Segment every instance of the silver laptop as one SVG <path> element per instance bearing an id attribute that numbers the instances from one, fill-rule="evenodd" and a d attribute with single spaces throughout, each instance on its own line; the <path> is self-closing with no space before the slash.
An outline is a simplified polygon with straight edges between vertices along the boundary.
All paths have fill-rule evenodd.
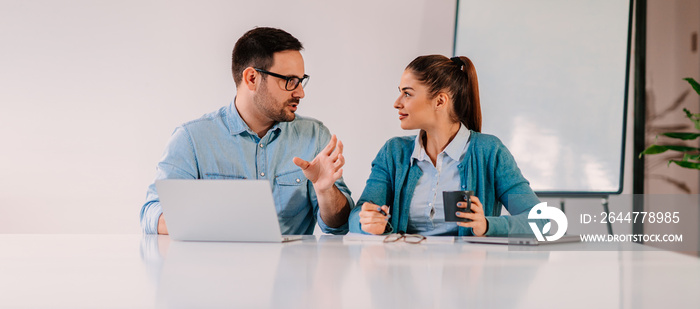
<path id="1" fill-rule="evenodd" d="M 579 242 L 581 237 L 578 235 L 566 235 L 555 241 L 538 241 L 534 235 L 516 235 L 518 236 L 498 237 L 490 237 L 464 236 L 463 240 L 467 242 L 474 243 L 496 244 L 513 245 L 535 246 L 540 245 L 564 243 Z"/>
<path id="2" fill-rule="evenodd" d="M 175 240 L 198 241 L 272 242 L 283 242 L 301 239 L 301 235 L 291 236 L 282 236 L 280 230 L 278 219 L 269 181 L 265 180 L 222 180 L 167 179 L 156 181 L 156 186 L 170 237 Z"/>

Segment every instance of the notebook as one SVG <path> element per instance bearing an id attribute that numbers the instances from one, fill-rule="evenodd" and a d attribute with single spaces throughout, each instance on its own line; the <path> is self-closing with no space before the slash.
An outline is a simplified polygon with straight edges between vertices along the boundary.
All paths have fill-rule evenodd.
<path id="1" fill-rule="evenodd" d="M 192 241 L 223 241 L 246 242 L 283 242 L 301 239 L 301 235 L 291 236 L 281 235 L 277 214 L 269 181 L 265 180 L 212 180 L 190 179 L 166 179 L 156 181 L 156 186 L 170 237 L 175 240 Z"/>

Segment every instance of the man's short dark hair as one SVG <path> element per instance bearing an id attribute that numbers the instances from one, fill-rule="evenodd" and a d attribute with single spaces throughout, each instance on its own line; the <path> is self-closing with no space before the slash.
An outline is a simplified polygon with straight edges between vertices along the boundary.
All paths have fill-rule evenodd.
<path id="1" fill-rule="evenodd" d="M 274 57 L 274 53 L 289 50 L 299 51 L 303 49 L 301 42 L 292 35 L 281 29 L 265 27 L 256 27 L 243 35 L 235 44 L 232 55 L 232 72 L 236 86 L 239 85 L 242 79 L 242 72 L 248 67 L 252 67 L 267 70 L 273 65 Z"/>

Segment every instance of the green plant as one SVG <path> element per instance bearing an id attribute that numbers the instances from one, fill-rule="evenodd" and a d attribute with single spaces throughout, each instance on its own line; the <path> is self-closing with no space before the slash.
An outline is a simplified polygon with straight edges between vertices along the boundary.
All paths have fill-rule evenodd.
<path id="1" fill-rule="evenodd" d="M 696 169 L 700 170 L 700 148 L 681 145 L 661 145 L 653 144 L 642 152 L 638 156 L 658 154 L 671 150 L 683 153 L 683 158 L 679 160 L 672 159 L 668 161 L 668 165 L 674 163 L 683 168 Z M 666 133 L 661 133 L 661 135 L 671 138 L 684 141 L 694 140 L 700 137 L 700 133 L 680 132 L 668 132 Z M 700 131 L 700 114 L 694 114 L 684 108 L 683 110 L 685 113 L 687 118 L 693 122 L 696 129 Z M 700 84 L 692 78 L 684 78 L 692 87 L 700 96 Z"/>

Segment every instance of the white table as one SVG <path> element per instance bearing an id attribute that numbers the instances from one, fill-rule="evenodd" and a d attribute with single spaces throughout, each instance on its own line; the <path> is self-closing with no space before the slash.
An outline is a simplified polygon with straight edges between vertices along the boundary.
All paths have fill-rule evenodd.
<path id="1" fill-rule="evenodd" d="M 420 308 L 700 308 L 700 258 L 664 251 L 568 251 L 596 248 L 590 244 L 553 245 L 544 249 L 553 251 L 513 251 L 506 246 L 469 244 L 458 241 L 453 244 L 420 244 L 344 243 L 341 236 L 308 236 L 304 240 L 285 244 L 173 242 L 166 236 L 116 235 L 0 235 L 0 308 Z"/>

